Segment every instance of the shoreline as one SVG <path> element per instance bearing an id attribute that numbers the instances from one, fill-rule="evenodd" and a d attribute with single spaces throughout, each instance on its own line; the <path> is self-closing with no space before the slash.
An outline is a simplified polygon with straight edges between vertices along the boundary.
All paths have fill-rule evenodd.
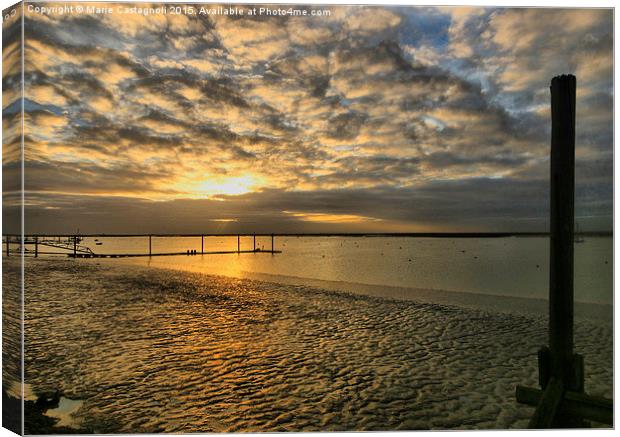
<path id="1" fill-rule="evenodd" d="M 241 271 L 236 275 L 228 275 L 224 273 L 214 273 L 206 272 L 198 266 L 174 264 L 159 264 L 159 260 L 148 264 L 148 268 L 186 272 L 237 279 L 246 279 L 270 282 L 277 284 L 295 286 L 306 286 L 318 288 L 333 292 L 423 303 L 452 305 L 468 309 L 493 311 L 502 313 L 530 315 L 531 314 L 544 315 L 548 314 L 548 299 L 489 294 L 466 291 L 421 288 L 320 279 L 305 277 L 257 272 Z M 575 317 L 605 323 L 613 323 L 613 305 L 590 302 L 575 301 Z M 144 263 L 131 260 L 104 259 L 96 261 L 104 265 L 130 265 L 144 267 Z"/>
<path id="2" fill-rule="evenodd" d="M 129 233 L 125 234 L 113 233 L 98 233 L 64 234 L 29 233 L 23 235 L 26 237 L 72 237 L 76 236 L 83 237 L 146 237 L 150 236 L 155 237 L 212 237 L 251 236 L 264 237 L 271 236 L 306 237 L 391 237 L 414 238 L 499 238 L 522 237 L 550 237 L 550 232 L 420 232 L 386 233 L 376 232 L 374 233 L 189 233 L 185 234 L 181 233 L 155 233 L 145 234 Z M 594 237 L 613 237 L 613 231 L 587 231 L 583 232 L 576 232 L 575 235 Z M 22 234 L 13 234 L 9 233 L 3 235 L 11 237 L 21 237 Z"/>

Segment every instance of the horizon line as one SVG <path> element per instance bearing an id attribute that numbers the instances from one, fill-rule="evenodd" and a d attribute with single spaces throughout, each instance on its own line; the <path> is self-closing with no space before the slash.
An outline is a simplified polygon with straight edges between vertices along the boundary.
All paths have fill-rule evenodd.
<path id="1" fill-rule="evenodd" d="M 525 236 L 550 236 L 550 231 L 537 232 L 532 232 L 384 232 L 352 232 L 348 233 L 338 232 L 330 232 L 318 233 L 314 232 L 304 233 L 296 233 L 292 232 L 280 233 L 267 233 L 263 232 L 257 233 L 139 233 L 29 233 L 19 234 L 11 233 L 3 233 L 2 237 L 83 237 L 193 237 L 251 237 L 290 236 L 335 237 L 339 236 L 346 237 L 430 237 L 439 238 L 454 237 L 471 238 Z M 613 236 L 613 230 L 604 230 L 602 231 L 589 231 L 575 232 L 574 235 L 595 236 Z"/>

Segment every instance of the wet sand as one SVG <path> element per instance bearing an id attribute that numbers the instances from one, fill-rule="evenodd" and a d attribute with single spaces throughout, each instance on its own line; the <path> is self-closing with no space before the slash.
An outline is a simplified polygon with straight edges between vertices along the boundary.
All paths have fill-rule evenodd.
<path id="1" fill-rule="evenodd" d="M 164 432 L 462 429 L 524 428 L 534 409 L 516 404 L 514 393 L 515 384 L 537 386 L 536 350 L 546 342 L 546 318 L 539 314 L 526 315 L 334 292 L 317 288 L 144 267 L 98 264 L 93 261 L 29 259 L 26 268 L 26 380 L 33 395 L 59 389 L 65 399 L 81 401 L 63 424 L 99 432 Z M 580 319 L 575 328 L 577 352 L 585 355 L 587 392 L 612 397 L 612 329 L 609 323 Z"/>

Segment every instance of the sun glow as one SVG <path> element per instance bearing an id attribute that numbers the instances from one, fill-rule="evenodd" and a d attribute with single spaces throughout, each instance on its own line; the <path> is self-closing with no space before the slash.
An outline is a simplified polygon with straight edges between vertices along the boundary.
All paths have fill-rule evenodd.
<path id="1" fill-rule="evenodd" d="M 346 214 L 337 214 L 315 213 L 310 213 L 287 211 L 282 211 L 286 214 L 297 218 L 303 221 L 329 223 L 354 223 L 376 221 L 381 221 L 381 219 L 370 217 Z"/>
<path id="2" fill-rule="evenodd" d="M 231 177 L 213 176 L 199 182 L 188 189 L 194 197 L 199 197 L 225 195 L 239 195 L 249 193 L 255 191 L 262 183 L 261 179 L 253 175 L 244 175 L 246 176 Z"/>

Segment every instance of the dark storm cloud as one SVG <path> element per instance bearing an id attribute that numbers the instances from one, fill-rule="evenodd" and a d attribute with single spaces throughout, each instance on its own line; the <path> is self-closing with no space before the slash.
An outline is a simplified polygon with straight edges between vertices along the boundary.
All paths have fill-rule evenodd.
<path id="1" fill-rule="evenodd" d="M 233 88 L 233 83 L 228 79 L 221 79 L 219 80 L 205 80 L 200 85 L 200 89 L 206 98 L 227 103 L 236 106 L 243 108 L 247 108 L 250 106 L 241 95 L 238 91 Z"/>
<path id="2" fill-rule="evenodd" d="M 56 79 L 66 86 L 72 87 L 81 94 L 86 95 L 90 97 L 99 95 L 111 100 L 114 99 L 113 95 L 102 82 L 92 75 L 78 71 L 74 71 L 69 73 L 61 75 Z"/>
<path id="3" fill-rule="evenodd" d="M 494 164 L 501 167 L 518 166 L 527 162 L 528 157 L 509 154 L 505 154 L 476 156 L 452 153 L 453 152 L 435 152 L 425 157 L 425 160 L 430 166 L 443 168 L 452 166 L 482 164 Z"/>
<path id="4" fill-rule="evenodd" d="M 152 166 L 144 167 L 128 164 L 107 168 L 93 164 L 89 165 L 82 165 L 78 167 L 60 162 L 44 162 L 29 160 L 25 167 L 25 190 L 30 191 L 53 191 L 64 192 L 68 187 L 72 187 L 72 192 L 89 194 L 96 193 L 107 193 L 111 191 L 124 191 L 129 187 L 136 191 L 153 191 L 155 182 L 166 179 L 169 175 L 162 169 L 157 169 Z"/>
<path id="5" fill-rule="evenodd" d="M 51 45 L 65 51 L 72 51 L 76 54 L 87 52 L 97 47 L 104 47 L 116 50 L 122 49 L 126 40 L 123 35 L 103 24 L 101 20 L 91 16 L 77 17 L 70 17 L 62 21 L 62 26 L 52 25 L 41 25 L 39 21 L 31 18 L 27 14 L 24 19 L 24 28 L 29 40 L 37 41 Z"/>
<path id="6" fill-rule="evenodd" d="M 95 143 L 105 141 L 118 145 L 121 140 L 129 141 L 130 147 L 149 149 L 161 147 L 174 147 L 180 145 L 182 141 L 182 137 L 177 135 L 156 135 L 149 129 L 133 126 L 114 125 L 110 123 L 105 126 L 100 125 L 94 126 L 79 126 L 74 128 L 76 139 L 80 142 L 88 142 Z"/>
<path id="7" fill-rule="evenodd" d="M 361 126 L 365 121 L 367 117 L 366 115 L 355 111 L 351 111 L 337 115 L 329 120 L 330 129 L 327 134 L 333 138 L 344 139 L 354 139 L 358 134 Z"/>
<path id="8" fill-rule="evenodd" d="M 189 128 L 188 124 L 180 120 L 165 112 L 158 109 L 153 108 L 149 108 L 146 114 L 140 118 L 143 120 L 150 120 L 156 122 L 161 122 L 171 124 L 179 125 L 185 128 Z"/>
<path id="9" fill-rule="evenodd" d="M 374 181 L 379 184 L 396 183 L 399 179 L 419 173 L 420 158 L 399 158 L 388 156 L 375 156 L 370 158 L 358 157 L 351 157 L 339 159 L 337 163 L 340 170 L 336 173 L 320 177 L 335 180 L 347 181 L 346 180 Z"/>
<path id="10" fill-rule="evenodd" d="M 34 221 L 29 225 L 47 232 L 68 232 L 76 217 L 88 218 L 87 228 L 80 228 L 84 232 L 195 232 L 208 232 L 214 228 L 213 221 L 234 218 L 238 221 L 227 225 L 228 232 L 268 232 L 276 226 L 281 232 L 326 231 L 325 226 L 304 219 L 317 214 L 370 217 L 378 223 L 388 224 L 413 222 L 440 227 L 451 224 L 453 230 L 477 230 L 480 215 L 486 217 L 487 229 L 500 231 L 513 230 L 545 230 L 547 216 L 546 181 L 493 180 L 481 178 L 468 181 L 446 181 L 430 183 L 415 189 L 397 189 L 387 186 L 363 190 L 339 190 L 304 192 L 273 190 L 239 196 L 220 196 L 218 200 L 178 200 L 165 202 L 164 207 L 157 202 L 132 198 L 113 198 L 86 196 L 56 196 L 52 202 L 45 198 L 39 207 L 36 194 L 32 196 L 33 201 L 28 212 Z M 361 225 L 346 224 L 335 228 L 340 232 L 365 228 Z M 51 216 L 57 218 L 45 224 L 40 223 L 38 217 Z M 75 217 L 62 227 L 57 226 L 67 217 Z M 521 213 L 524 209 L 532 212 L 527 217 Z M 128 215 L 133 223 L 120 219 Z M 435 201 L 439 197 L 445 200 L 439 204 Z M 53 209 L 44 210 L 43 204 Z M 455 207 L 460 212 L 454 215 Z"/>

